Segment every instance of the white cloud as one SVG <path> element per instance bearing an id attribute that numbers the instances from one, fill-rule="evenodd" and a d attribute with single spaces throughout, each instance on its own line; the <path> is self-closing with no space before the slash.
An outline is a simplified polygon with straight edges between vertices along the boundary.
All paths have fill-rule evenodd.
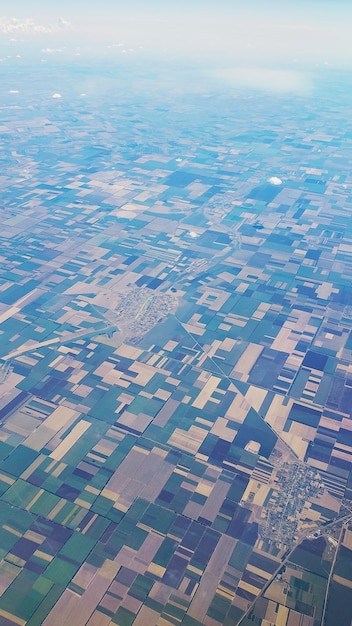
<path id="1" fill-rule="evenodd" d="M 269 178 L 267 182 L 268 182 L 273 185 L 277 186 L 282 184 L 282 180 L 279 177 L 273 176 Z"/>
<path id="2" fill-rule="evenodd" d="M 61 17 L 58 20 L 57 24 L 59 28 L 64 29 L 70 29 L 72 26 L 72 24 L 68 21 Z"/>
<path id="3" fill-rule="evenodd" d="M 62 95 L 59 93 L 54 93 L 52 96 L 53 99 L 58 99 L 62 98 Z"/>
<path id="4" fill-rule="evenodd" d="M 57 49 L 49 48 L 44 48 L 40 51 L 43 53 L 47 53 L 50 54 L 55 53 L 59 53 L 64 52 L 64 49 L 62 48 L 55 48 Z"/>
<path id="5" fill-rule="evenodd" d="M 56 33 L 63 30 L 69 30 L 73 27 L 70 23 L 62 18 L 59 18 L 56 23 L 42 24 L 37 23 L 33 18 L 29 18 L 19 19 L 15 17 L 9 18 L 0 15 L 0 33 L 7 34 L 47 34 Z"/>

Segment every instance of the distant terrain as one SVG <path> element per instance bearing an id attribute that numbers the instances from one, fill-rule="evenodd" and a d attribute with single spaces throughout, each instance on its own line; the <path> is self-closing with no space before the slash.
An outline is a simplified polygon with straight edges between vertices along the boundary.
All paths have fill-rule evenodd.
<path id="1" fill-rule="evenodd" d="M 150 67 L 139 61 L 36 65 L 30 61 L 3 63 L 1 87 L 0 442 L 0 620 L 3 625 L 148 626 L 347 625 L 351 622 L 352 553 L 352 320 L 351 269 L 352 151 L 351 92 L 344 88 L 349 76 L 317 69 L 312 93 L 280 93 L 208 82 L 202 68 Z"/>

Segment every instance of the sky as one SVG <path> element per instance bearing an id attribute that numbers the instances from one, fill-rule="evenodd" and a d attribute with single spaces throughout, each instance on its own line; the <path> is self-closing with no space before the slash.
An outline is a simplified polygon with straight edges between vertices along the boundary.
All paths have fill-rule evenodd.
<path id="1" fill-rule="evenodd" d="M 244 0 L 177 0 L 177 2 L 152 0 L 55 0 L 13 0 L 7 3 L 6 12 L 0 7 L 0 26 L 15 17 L 19 20 L 32 19 L 34 24 L 40 26 L 55 25 L 60 17 L 72 24 L 71 30 L 62 28 L 53 33 L 53 39 L 61 36 L 63 41 L 89 42 L 102 46 L 123 43 L 130 47 L 141 46 L 163 54 L 168 53 L 190 58 L 206 58 L 220 60 L 229 65 L 240 66 L 261 64 L 269 69 L 297 64 L 308 67 L 326 64 L 341 67 L 352 67 L 352 38 L 350 34 L 350 26 L 352 22 L 352 1 L 346 0 Z"/>

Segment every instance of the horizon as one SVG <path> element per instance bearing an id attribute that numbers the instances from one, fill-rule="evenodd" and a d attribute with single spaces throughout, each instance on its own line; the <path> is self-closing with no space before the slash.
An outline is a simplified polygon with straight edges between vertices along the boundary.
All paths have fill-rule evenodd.
<path id="1" fill-rule="evenodd" d="M 244 7 L 238 2 L 219 1 L 215 10 L 211 3 L 201 3 L 197 0 L 187 4 L 182 2 L 175 7 L 170 3 L 153 2 L 146 8 L 142 2 L 135 0 L 128 7 L 105 0 L 99 3 L 77 1 L 73 4 L 66 1 L 58 5 L 37 0 L 28 9 L 28 3 L 16 0 L 11 5 L 11 12 L 0 17 L 0 36 L 14 45 L 19 38 L 25 45 L 35 48 L 36 40 L 47 39 L 56 45 L 79 46 L 89 44 L 97 55 L 104 55 L 109 46 L 122 47 L 126 53 L 144 50 L 168 57 L 175 55 L 181 60 L 190 61 L 201 60 L 234 67 L 263 66 L 268 70 L 299 67 L 308 71 L 317 67 L 352 69 L 352 43 L 349 26 L 352 18 L 352 5 L 342 0 L 335 2 L 328 0 L 318 3 L 314 0 L 304 2 L 279 2 L 272 0 L 264 4 L 253 0 Z"/>

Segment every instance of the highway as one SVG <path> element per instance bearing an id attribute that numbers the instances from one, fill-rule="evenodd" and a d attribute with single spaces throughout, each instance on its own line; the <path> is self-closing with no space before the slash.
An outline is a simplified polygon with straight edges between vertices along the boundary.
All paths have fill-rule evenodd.
<path id="1" fill-rule="evenodd" d="M 241 626 L 253 608 L 258 599 L 265 594 L 266 591 L 275 579 L 287 562 L 289 562 L 292 555 L 296 548 L 301 544 L 304 539 L 312 539 L 312 533 L 310 530 L 309 534 L 301 537 L 288 552 L 270 578 L 265 584 L 256 598 L 252 601 L 244 614 L 236 626 Z M 322 527 L 316 527 L 320 532 L 319 536 L 323 536 L 330 529 L 336 525 L 341 524 L 339 523 L 345 524 L 352 520 L 352 511 L 346 515 L 336 519 Z M 326 602 L 328 594 L 329 582 L 331 578 L 334 564 L 336 559 L 337 549 L 336 547 L 335 558 L 332 564 L 326 592 L 323 617 L 325 616 Z"/>
<path id="2" fill-rule="evenodd" d="M 82 329 L 76 332 L 46 340 L 41 342 L 34 342 L 15 349 L 6 355 L 2 357 L 2 361 L 6 362 L 24 354 L 32 352 L 42 347 L 45 347 L 53 345 L 65 345 L 73 342 L 79 339 L 82 339 L 99 335 L 109 334 L 118 331 L 118 327 L 109 323 L 108 322 L 105 326 L 99 329 Z"/>

